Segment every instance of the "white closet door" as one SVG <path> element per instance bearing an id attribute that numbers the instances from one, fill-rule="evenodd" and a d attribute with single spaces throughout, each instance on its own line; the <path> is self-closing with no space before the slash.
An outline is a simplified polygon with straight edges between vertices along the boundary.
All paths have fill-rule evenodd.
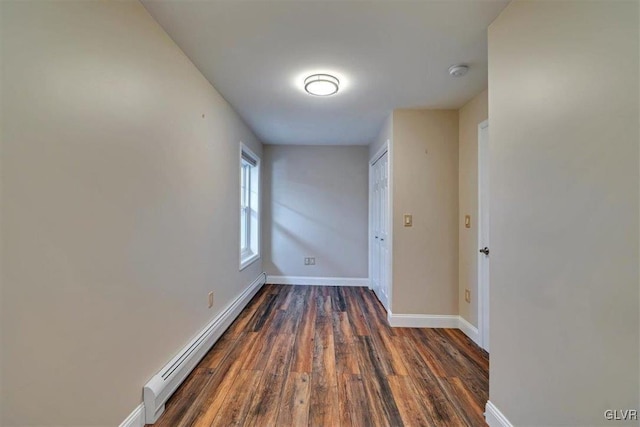
<path id="1" fill-rule="evenodd" d="M 388 202 L 389 198 L 388 177 L 388 155 L 386 152 L 380 160 L 380 184 L 379 207 L 380 222 L 379 229 L 379 250 L 380 254 L 379 259 L 379 276 L 381 300 L 384 306 L 388 309 L 389 295 L 389 279 L 388 274 L 389 270 L 388 266 L 389 260 L 389 243 L 388 234 L 389 223 Z"/>
<path id="2" fill-rule="evenodd" d="M 371 206 L 372 212 L 372 237 L 371 255 L 372 265 L 372 288 L 387 310 L 389 309 L 388 304 L 389 291 L 388 287 L 389 281 L 388 272 L 389 252 L 388 229 L 389 225 L 388 202 L 389 197 L 388 178 L 388 154 L 384 153 L 372 166 L 372 202 Z"/>

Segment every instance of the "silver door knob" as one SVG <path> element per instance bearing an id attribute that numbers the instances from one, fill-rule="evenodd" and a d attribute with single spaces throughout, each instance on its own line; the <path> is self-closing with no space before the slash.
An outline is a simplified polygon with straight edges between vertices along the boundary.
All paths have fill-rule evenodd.
<path id="1" fill-rule="evenodd" d="M 488 256 L 490 252 L 489 248 L 487 247 L 485 247 L 481 249 L 480 248 L 479 252 L 484 254 Z"/>

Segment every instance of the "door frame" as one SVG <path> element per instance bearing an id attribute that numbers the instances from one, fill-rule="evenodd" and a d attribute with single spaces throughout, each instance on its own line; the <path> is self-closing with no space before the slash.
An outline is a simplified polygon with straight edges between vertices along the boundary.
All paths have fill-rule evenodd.
<path id="1" fill-rule="evenodd" d="M 478 250 L 485 245 L 485 231 L 490 239 L 489 202 L 490 183 L 489 178 L 489 136 L 488 132 L 489 122 L 486 120 L 478 124 L 478 237 Z M 489 327 L 490 321 L 489 315 L 490 287 L 490 272 L 489 259 L 483 254 L 478 252 L 477 265 L 478 321 L 479 345 L 489 352 L 489 348 L 490 331 Z M 486 129 L 486 140 L 481 139 L 485 132 Z"/>
<path id="2" fill-rule="evenodd" d="M 388 200 L 387 204 L 388 232 L 387 236 L 388 240 L 387 249 L 388 247 L 388 256 L 386 272 L 387 272 L 387 278 L 386 282 L 388 286 L 387 293 L 387 306 L 383 307 L 387 310 L 389 316 L 391 312 L 393 287 L 392 284 L 393 234 L 392 199 L 393 195 L 392 186 L 392 148 L 389 138 L 384 143 L 369 160 L 369 184 L 368 241 L 368 261 L 369 289 L 372 289 L 371 281 L 373 276 L 372 268 L 373 242 L 372 236 L 373 228 L 373 164 L 378 160 L 387 152 Z"/>

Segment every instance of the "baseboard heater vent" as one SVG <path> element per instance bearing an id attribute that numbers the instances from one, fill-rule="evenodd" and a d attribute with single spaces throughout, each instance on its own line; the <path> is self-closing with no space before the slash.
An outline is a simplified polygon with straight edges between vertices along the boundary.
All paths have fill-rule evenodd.
<path id="1" fill-rule="evenodd" d="M 228 306 L 211 322 L 146 384 L 143 391 L 145 412 L 145 424 L 154 424 L 164 411 L 166 401 L 184 380 L 235 319 L 266 281 L 266 274 L 263 273 L 234 301 Z"/>

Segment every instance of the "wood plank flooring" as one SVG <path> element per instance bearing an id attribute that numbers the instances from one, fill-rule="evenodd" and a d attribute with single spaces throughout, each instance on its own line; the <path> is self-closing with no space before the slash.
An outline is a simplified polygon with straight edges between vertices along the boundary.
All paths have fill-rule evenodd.
<path id="1" fill-rule="evenodd" d="M 458 330 L 390 328 L 386 321 L 386 313 L 373 293 L 367 288 L 265 285 L 167 403 L 165 412 L 154 426 L 320 426 L 485 426 L 483 410 L 488 398 L 488 355 Z"/>

